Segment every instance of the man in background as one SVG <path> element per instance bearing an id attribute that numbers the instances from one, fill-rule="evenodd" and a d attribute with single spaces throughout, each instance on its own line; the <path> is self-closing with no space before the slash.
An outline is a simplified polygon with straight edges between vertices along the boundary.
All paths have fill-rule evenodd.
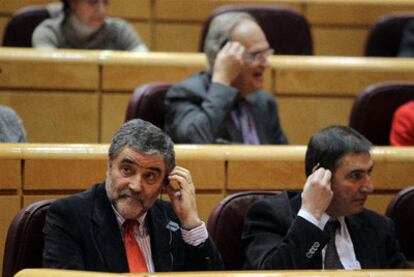
<path id="1" fill-rule="evenodd" d="M 276 100 L 273 96 L 263 91 L 268 57 L 273 53 L 262 30 L 253 17 L 246 13 L 231 12 L 216 16 L 212 21 L 205 41 L 204 50 L 208 59 L 208 71 L 202 71 L 194 74 L 187 79 L 172 87 L 167 93 L 165 103 L 166 114 L 165 119 L 165 129 L 175 143 L 213 144 L 218 143 L 261 144 L 286 144 L 287 140 L 280 124 Z"/>

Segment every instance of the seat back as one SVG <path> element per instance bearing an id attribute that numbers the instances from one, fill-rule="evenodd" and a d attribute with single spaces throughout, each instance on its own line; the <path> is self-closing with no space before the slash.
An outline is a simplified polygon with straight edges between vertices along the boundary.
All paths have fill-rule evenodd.
<path id="1" fill-rule="evenodd" d="M 209 216 L 207 228 L 219 251 L 221 253 L 226 270 L 238 270 L 242 269 L 245 261 L 244 249 L 241 242 L 241 235 L 246 213 L 251 204 L 265 197 L 273 196 L 280 193 L 280 191 L 249 191 L 232 194 L 226 197 L 219 203 Z"/>
<path id="2" fill-rule="evenodd" d="M 45 6 L 39 5 L 34 5 L 32 6 L 24 7 L 16 12 L 10 19 L 7 24 L 5 28 L 3 39 L 3 46 L 14 47 L 32 47 L 32 34 L 35 28 L 44 20 L 50 18 L 50 15 Z"/>
<path id="3" fill-rule="evenodd" d="M 138 87 L 135 89 L 129 101 L 126 113 L 125 120 L 126 121 L 136 118 L 139 118 L 148 121 L 162 129 L 164 128 L 164 114 L 165 116 L 164 102 L 165 96 L 168 90 L 174 83 L 168 82 L 151 82 Z"/>
<path id="4" fill-rule="evenodd" d="M 20 270 L 26 268 L 38 268 L 42 267 L 43 235 L 43 228 L 47 211 L 54 199 L 50 199 L 34 203 L 23 209 L 15 216 L 9 227 L 5 243 L 5 247 L 3 261 L 3 277 L 11 277 Z"/>
<path id="5" fill-rule="evenodd" d="M 402 12 L 387 15 L 380 17 L 370 30 L 365 44 L 365 56 L 389 57 L 393 57 L 397 56 L 399 51 L 403 32 L 405 25 L 410 21 L 414 19 L 414 13 Z"/>
<path id="6" fill-rule="evenodd" d="M 387 82 L 377 83 L 367 87 L 355 100 L 351 112 L 349 126 L 355 129 L 362 134 L 375 145 L 390 145 L 389 137 L 394 113 L 399 106 L 409 101 L 414 100 L 414 82 Z"/>
<path id="7" fill-rule="evenodd" d="M 392 199 L 387 208 L 386 212 L 386 216 L 390 217 L 394 222 L 395 226 L 396 238 L 400 241 L 401 251 L 414 266 L 414 185 L 406 188 L 401 191 Z"/>
<path id="8" fill-rule="evenodd" d="M 296 55 L 313 55 L 313 47 L 311 34 L 309 25 L 306 19 L 303 15 L 288 7 L 276 5 L 257 5 L 241 4 L 239 5 L 224 5 L 214 10 L 204 22 L 199 47 L 199 51 L 203 53 L 204 43 L 211 22 L 214 17 L 220 14 L 228 12 L 246 12 L 250 14 L 255 18 L 265 34 L 271 48 L 275 49 L 275 54 Z"/>

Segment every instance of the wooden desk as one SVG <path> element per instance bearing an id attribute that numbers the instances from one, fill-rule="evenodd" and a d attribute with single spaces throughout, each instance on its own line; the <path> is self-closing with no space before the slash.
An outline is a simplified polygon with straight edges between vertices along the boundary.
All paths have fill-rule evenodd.
<path id="1" fill-rule="evenodd" d="M 85 51 L 65 50 L 45 51 L 11 48 L 0 48 L 0 104 L 8 105 L 15 109 L 23 120 L 30 142 L 65 143 L 109 143 L 112 135 L 123 122 L 128 101 L 134 88 L 145 83 L 157 80 L 176 82 L 205 67 L 206 63 L 204 54 L 188 53 L 130 53 L 114 51 Z M 266 73 L 265 89 L 277 96 L 280 118 L 290 144 L 306 144 L 311 135 L 320 128 L 333 124 L 347 125 L 354 98 L 368 85 L 375 82 L 394 80 L 414 80 L 414 60 L 410 59 L 297 56 L 272 56 L 269 61 L 269 67 Z"/>
<path id="2" fill-rule="evenodd" d="M 198 277 L 211 277 L 215 276 L 228 277 L 290 277 L 294 276 L 297 277 L 305 276 L 310 277 L 328 276 L 370 277 L 406 277 L 413 276 L 414 270 L 357 270 L 353 271 L 339 270 L 295 270 L 273 271 L 228 271 L 194 272 L 177 272 L 155 273 L 131 273 L 127 274 L 107 273 L 103 273 L 79 271 L 44 269 L 25 269 L 14 275 L 17 277 L 53 277 L 57 276 L 64 277 L 78 276 L 83 277 L 92 277 L 97 276 L 112 277 L 129 275 L 127 276 L 156 277 L 168 276 L 179 277 L 187 277 L 191 276 Z"/>

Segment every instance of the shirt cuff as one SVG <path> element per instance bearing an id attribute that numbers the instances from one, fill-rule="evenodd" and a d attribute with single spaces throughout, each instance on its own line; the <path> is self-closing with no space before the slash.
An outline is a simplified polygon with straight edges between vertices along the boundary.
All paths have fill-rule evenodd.
<path id="1" fill-rule="evenodd" d="M 316 226 L 320 229 L 323 230 L 326 224 L 329 220 L 329 215 L 325 213 L 323 213 L 320 220 L 317 220 L 312 214 L 307 211 L 303 209 L 300 209 L 297 215 L 303 218 L 309 222 Z"/>
<path id="2" fill-rule="evenodd" d="M 182 228 L 181 229 L 182 239 L 183 237 L 184 242 L 193 246 L 197 246 L 206 241 L 208 237 L 208 232 L 206 226 L 204 222 L 203 221 L 201 225 L 190 230 L 186 230 Z"/>

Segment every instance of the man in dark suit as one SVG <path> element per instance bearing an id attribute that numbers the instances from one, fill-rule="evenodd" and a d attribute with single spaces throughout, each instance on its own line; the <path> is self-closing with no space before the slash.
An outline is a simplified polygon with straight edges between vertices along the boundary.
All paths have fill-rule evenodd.
<path id="1" fill-rule="evenodd" d="M 112 272 L 146 272 L 222 269 L 222 261 L 213 243 L 208 236 L 205 224 L 199 219 L 195 198 L 195 191 L 190 172 L 186 169 L 175 165 L 175 155 L 172 140 L 159 129 L 146 121 L 135 119 L 124 124 L 114 136 L 109 149 L 109 159 L 105 183 L 95 185 L 83 192 L 55 201 L 49 209 L 44 229 L 43 267 Z M 163 189 L 167 192 L 170 202 L 157 199 Z"/>
<path id="2" fill-rule="evenodd" d="M 219 15 L 212 20 L 205 41 L 204 51 L 207 55 L 209 67 L 208 71 L 202 71 L 194 74 L 187 79 L 172 87 L 167 93 L 165 103 L 165 129 L 175 143 L 193 143 L 202 144 L 225 143 L 254 144 L 286 144 L 287 140 L 280 124 L 276 100 L 273 96 L 263 91 L 268 56 L 273 53 L 262 30 L 253 17 L 245 13 L 232 12 Z"/>
<path id="3" fill-rule="evenodd" d="M 370 176 L 374 165 L 370 155 L 371 142 L 350 127 L 332 126 L 321 130 L 312 137 L 308 145 L 305 161 L 307 179 L 302 192 L 284 192 L 277 196 L 268 198 L 252 205 L 247 213 L 242 238 L 246 252 L 246 267 L 252 269 L 325 269 L 406 268 L 407 264 L 394 237 L 394 228 L 390 219 L 364 208 L 364 204 L 369 193 L 373 191 L 374 187 Z"/>

